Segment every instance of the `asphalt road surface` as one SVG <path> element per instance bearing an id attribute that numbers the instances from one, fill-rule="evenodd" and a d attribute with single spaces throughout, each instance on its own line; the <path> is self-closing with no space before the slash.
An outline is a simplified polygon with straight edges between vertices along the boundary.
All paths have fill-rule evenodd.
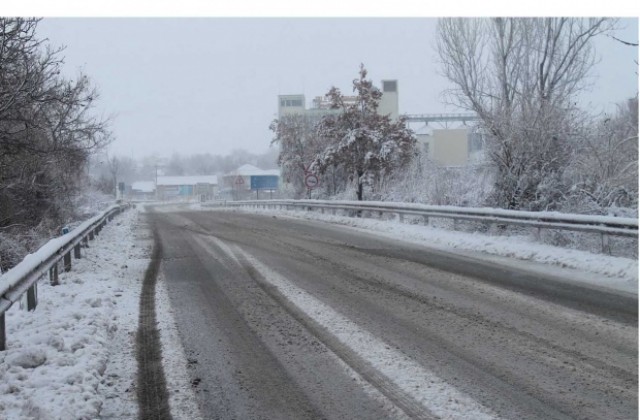
<path id="1" fill-rule="evenodd" d="M 163 271 L 202 415 L 208 419 L 355 419 L 435 418 L 470 419 L 496 418 L 515 419 L 638 419 L 638 353 L 637 298 L 620 293 L 604 292 L 465 257 L 460 257 L 327 224 L 227 211 L 152 213 L 148 214 L 161 242 Z"/>

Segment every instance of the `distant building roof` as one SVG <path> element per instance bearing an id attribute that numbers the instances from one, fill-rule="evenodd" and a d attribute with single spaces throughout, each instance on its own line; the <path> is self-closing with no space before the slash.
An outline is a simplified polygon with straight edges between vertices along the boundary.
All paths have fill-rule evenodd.
<path id="1" fill-rule="evenodd" d="M 269 170 L 264 170 L 264 175 L 280 176 L 280 170 L 278 169 L 273 169 Z"/>
<path id="2" fill-rule="evenodd" d="M 136 181 L 132 183 L 131 187 L 132 191 L 135 191 L 145 193 L 153 193 L 155 190 L 155 182 L 153 181 Z"/>
<path id="3" fill-rule="evenodd" d="M 262 175 L 264 171 L 261 169 L 255 166 L 248 164 L 244 164 L 238 168 L 234 171 L 231 171 L 236 175 Z"/>
<path id="4" fill-rule="evenodd" d="M 245 164 L 228 173 L 227 176 L 250 176 L 269 175 L 280 176 L 280 169 L 264 170 L 259 168 L 255 166 L 249 164 Z"/>
<path id="5" fill-rule="evenodd" d="M 213 175 L 206 175 L 202 176 L 159 176 L 157 179 L 157 184 L 167 186 L 193 185 L 200 184 L 210 184 L 217 185 L 218 181 L 217 176 Z"/>

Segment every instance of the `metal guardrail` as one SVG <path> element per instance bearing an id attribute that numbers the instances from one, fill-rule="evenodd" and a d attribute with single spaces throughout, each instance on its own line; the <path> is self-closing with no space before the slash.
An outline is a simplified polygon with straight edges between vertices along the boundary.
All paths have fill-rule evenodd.
<path id="1" fill-rule="evenodd" d="M 60 237 L 52 239 L 34 253 L 29 255 L 19 264 L 0 276 L 0 351 L 6 350 L 5 312 L 26 293 L 27 297 L 27 307 L 29 311 L 34 310 L 37 304 L 37 281 L 48 273 L 52 285 L 58 285 L 58 265 L 62 261 L 64 271 L 70 271 L 72 267 L 72 251 L 76 259 L 81 258 L 81 246 L 88 247 L 88 241 L 93 239 L 112 218 L 126 209 L 129 205 L 114 205 L 99 215 L 83 223 L 70 232 Z"/>
<path id="2" fill-rule="evenodd" d="M 581 215 L 552 212 L 532 212 L 487 208 L 471 208 L 448 206 L 438 206 L 407 203 L 381 202 L 336 201 L 308 200 L 255 200 L 251 201 L 225 202 L 217 205 L 232 206 L 247 206 L 282 209 L 299 208 L 310 210 L 318 209 L 322 212 L 329 210 L 335 215 L 337 210 L 348 211 L 365 217 L 367 212 L 371 214 L 379 214 L 388 213 L 397 214 L 401 222 L 406 215 L 421 216 L 427 225 L 430 218 L 452 219 L 455 226 L 458 221 L 473 221 L 485 224 L 514 225 L 537 228 L 539 233 L 540 229 L 555 229 L 600 234 L 602 238 L 603 253 L 609 248 L 608 236 L 616 236 L 634 238 L 638 238 L 638 219 L 603 216 Z"/>

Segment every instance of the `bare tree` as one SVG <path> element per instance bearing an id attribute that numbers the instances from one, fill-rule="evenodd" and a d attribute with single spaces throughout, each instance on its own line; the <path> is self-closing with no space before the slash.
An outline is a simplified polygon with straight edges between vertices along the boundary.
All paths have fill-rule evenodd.
<path id="1" fill-rule="evenodd" d="M 569 199 L 580 204 L 596 211 L 605 212 L 614 207 L 637 208 L 638 202 L 638 98 L 635 97 L 620 105 L 616 113 L 596 120 L 587 122 L 586 127 L 575 148 L 575 156 L 568 175 L 572 186 Z"/>
<path id="2" fill-rule="evenodd" d="M 79 189 L 89 154 L 111 141 L 106 122 L 93 116 L 90 111 L 97 96 L 87 77 L 81 74 L 73 81 L 59 75 L 62 63 L 61 49 L 52 49 L 36 36 L 37 19 L 0 18 L 0 231 L 5 235 L 19 235 L 23 238 L 30 238 L 23 245 L 27 248 L 37 245 L 38 238 L 46 236 L 73 213 L 73 196 Z M 19 255 L 0 246 L 0 255 Z M 13 258 L 2 258 L 3 265 L 16 263 Z"/>
<path id="3" fill-rule="evenodd" d="M 290 184 L 293 189 L 295 199 L 304 196 L 306 189 L 304 178 L 310 165 L 318 154 L 323 150 L 324 146 L 315 129 L 316 121 L 308 116 L 300 114 L 283 115 L 280 119 L 273 121 L 269 128 L 275 133 L 271 144 L 280 146 L 277 162 L 281 169 L 285 183 Z"/>
<path id="4" fill-rule="evenodd" d="M 138 179 L 138 164 L 134 159 L 126 156 L 111 155 L 105 152 L 100 163 L 103 168 L 103 172 L 99 180 L 98 187 L 103 193 L 117 195 L 116 192 L 119 183 L 122 182 L 128 185 Z"/>
<path id="5" fill-rule="evenodd" d="M 509 208 L 547 209 L 553 208 L 566 186 L 562 184 L 562 175 L 571 155 L 569 147 L 576 130 L 572 122 L 575 111 L 575 95 L 587 86 L 587 76 L 595 61 L 595 55 L 591 43 L 593 38 L 612 29 L 616 21 L 611 19 L 553 18 L 458 19 L 441 19 L 438 24 L 438 49 L 444 75 L 456 86 L 446 93 L 451 104 L 477 112 L 487 133 L 488 155 L 497 170 L 496 184 L 491 204 Z"/>

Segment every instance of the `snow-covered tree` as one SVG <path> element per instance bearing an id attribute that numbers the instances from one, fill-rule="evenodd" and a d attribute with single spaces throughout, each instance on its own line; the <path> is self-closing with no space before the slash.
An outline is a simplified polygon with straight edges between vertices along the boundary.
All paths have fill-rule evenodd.
<path id="1" fill-rule="evenodd" d="M 412 131 L 408 128 L 402 119 L 393 121 L 388 115 L 381 115 L 377 112 L 382 93 L 371 81 L 366 79 L 367 70 L 361 65 L 358 79 L 353 80 L 353 90 L 356 94 L 354 101 L 346 101 L 339 89 L 335 87 L 331 88 L 327 95 L 332 109 L 339 110 L 339 113 L 324 116 L 317 127 L 317 133 L 320 140 L 325 146 L 324 151 L 316 156 L 312 166 L 322 174 L 332 167 L 341 167 L 349 177 L 349 181 L 355 182 L 357 199 L 362 201 L 365 185 L 375 188 L 396 170 L 406 166 L 414 155 L 416 141 Z"/>
<path id="2" fill-rule="evenodd" d="M 383 200 L 441 205 L 480 207 L 484 205 L 486 198 L 492 187 L 494 171 L 481 162 L 457 167 L 443 167 L 430 160 L 426 152 L 420 151 L 407 168 L 388 185 L 383 190 L 381 196 Z"/>
<path id="3" fill-rule="evenodd" d="M 606 213 L 613 207 L 634 208 L 637 212 L 638 200 L 638 98 L 637 96 L 618 106 L 617 112 L 612 115 L 605 116 L 587 124 L 575 147 L 573 163 L 568 172 L 568 176 L 571 187 L 568 206 L 574 206 L 576 202 L 594 212 Z"/>
<path id="4" fill-rule="evenodd" d="M 99 181 L 96 185 L 100 191 L 106 194 L 116 195 L 116 189 L 121 181 L 129 186 L 130 184 L 138 179 L 138 164 L 133 158 L 120 155 L 112 155 L 105 153 L 100 156 L 98 163 L 100 171 Z"/>
<path id="5" fill-rule="evenodd" d="M 63 60 L 60 56 L 61 49 L 52 49 L 36 36 L 37 19 L 0 18 L 0 231 L 5 238 L 0 245 L 0 258 L 3 264 L 12 265 L 16 261 L 8 255 L 18 255 L 2 245 L 11 242 L 6 240 L 7 236 L 21 237 L 23 245 L 28 248 L 37 245 L 37 239 L 47 235 L 74 212 L 73 199 L 81 187 L 89 154 L 110 142 L 106 121 L 92 116 L 90 110 L 98 95 L 86 76 L 81 74 L 74 80 L 60 76 Z"/>
<path id="6" fill-rule="evenodd" d="M 309 166 L 315 158 L 323 149 L 323 144 L 319 139 L 315 129 L 315 120 L 303 114 L 289 114 L 273 121 L 269 128 L 275 133 L 271 144 L 279 146 L 279 151 L 277 162 L 281 169 L 284 182 L 292 187 L 294 198 L 302 198 L 307 190 L 304 181 Z"/>
<path id="7" fill-rule="evenodd" d="M 174 152 L 168 160 L 163 166 L 163 174 L 169 176 L 180 176 L 185 175 L 185 162 L 183 156 L 178 153 Z"/>
<path id="8" fill-rule="evenodd" d="M 438 49 L 444 75 L 455 85 L 448 93 L 449 102 L 457 106 L 477 113 L 487 134 L 488 155 L 497 170 L 495 190 L 491 205 L 516 209 L 521 208 L 539 210 L 553 208 L 569 186 L 563 184 L 563 173 L 571 156 L 570 147 L 578 132 L 578 127 L 574 123 L 576 94 L 586 86 L 588 73 L 594 64 L 595 56 L 591 41 L 596 36 L 612 29 L 615 19 L 557 18 L 511 18 L 477 19 L 455 18 L 440 19 L 438 25 Z"/>

